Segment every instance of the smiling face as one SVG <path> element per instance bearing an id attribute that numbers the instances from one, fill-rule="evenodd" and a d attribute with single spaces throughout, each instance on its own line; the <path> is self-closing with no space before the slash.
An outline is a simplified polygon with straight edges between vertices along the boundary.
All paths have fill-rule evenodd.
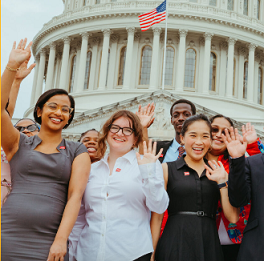
<path id="1" fill-rule="evenodd" d="M 189 125 L 187 130 L 184 135 L 185 136 L 181 136 L 181 141 L 185 146 L 186 155 L 186 159 L 188 159 L 194 162 L 197 162 L 203 159 L 203 158 L 207 152 L 211 145 L 211 141 L 210 130 L 209 126 L 207 125 L 205 121 L 200 120 L 194 122 Z"/>
<path id="2" fill-rule="evenodd" d="M 42 109 L 38 108 L 37 113 L 38 117 L 41 117 L 41 127 L 47 127 L 52 130 L 56 131 L 60 130 L 60 132 L 63 128 L 68 122 L 71 116 L 69 113 L 65 113 L 61 107 L 66 106 L 70 107 L 71 105 L 69 98 L 67 95 L 56 95 L 52 97 L 44 104 L 44 105 Z M 52 109 L 52 107 L 49 107 L 48 104 L 57 104 L 58 108 L 56 109 Z"/>
<path id="3" fill-rule="evenodd" d="M 216 155 L 222 155 L 226 150 L 226 146 L 222 138 L 222 132 L 224 135 L 224 130 L 227 129 L 229 129 L 231 126 L 230 122 L 224 118 L 220 117 L 219 118 L 215 118 L 211 124 L 212 128 L 212 149 L 210 152 L 211 154 Z"/>
<path id="4" fill-rule="evenodd" d="M 109 130 L 107 136 L 107 141 L 109 145 L 110 150 L 110 154 L 112 152 L 122 155 L 124 155 L 130 151 L 136 142 L 135 138 L 134 133 L 128 136 L 123 134 L 122 130 L 120 129 L 117 133 L 113 133 Z M 133 128 L 133 125 L 130 119 L 127 118 L 122 116 L 114 121 L 115 122 L 111 123 L 122 128 L 126 127 L 131 128 Z"/>
<path id="5" fill-rule="evenodd" d="M 21 126 L 22 127 L 26 127 L 32 125 L 36 126 L 34 125 L 36 125 L 35 122 L 32 121 L 28 119 L 26 119 L 19 121 L 16 125 L 17 127 Z M 27 130 L 29 129 L 25 129 L 21 132 L 23 133 L 29 137 L 36 135 L 38 132 L 38 128 L 35 129 L 37 130 L 30 132 L 32 131 Z"/>
<path id="6" fill-rule="evenodd" d="M 191 116 L 192 116 L 192 109 L 190 104 L 184 103 L 179 103 L 174 106 L 172 110 L 171 123 L 174 127 L 176 134 L 176 135 L 180 135 L 182 127 L 183 124 L 185 120 Z"/>
<path id="7" fill-rule="evenodd" d="M 92 130 L 87 132 L 86 132 L 82 138 L 81 141 L 86 147 L 90 157 L 92 163 L 98 160 L 97 149 L 98 151 L 98 139 L 99 133 L 96 131 Z"/>

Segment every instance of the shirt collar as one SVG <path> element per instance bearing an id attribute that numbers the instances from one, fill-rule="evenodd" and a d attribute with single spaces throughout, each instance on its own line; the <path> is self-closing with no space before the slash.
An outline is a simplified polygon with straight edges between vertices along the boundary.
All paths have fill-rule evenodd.
<path id="1" fill-rule="evenodd" d="M 177 142 L 175 138 L 174 137 L 172 144 L 171 145 L 172 149 L 176 152 L 181 145 Z"/>
<path id="2" fill-rule="evenodd" d="M 119 158 L 122 158 L 126 160 L 131 164 L 133 163 L 133 162 L 136 158 L 136 153 L 134 149 L 131 150 L 127 153 L 121 157 Z M 108 160 L 109 153 L 107 154 L 103 157 L 101 161 L 108 165 L 107 158 Z"/>
<path id="3" fill-rule="evenodd" d="M 177 170 L 178 169 L 179 169 L 183 167 L 183 166 L 187 166 L 189 169 L 189 167 L 185 161 L 185 159 L 184 159 L 186 155 L 184 155 L 176 161 Z M 204 161 L 206 165 L 208 165 L 208 161 L 205 157 L 204 160 Z"/>

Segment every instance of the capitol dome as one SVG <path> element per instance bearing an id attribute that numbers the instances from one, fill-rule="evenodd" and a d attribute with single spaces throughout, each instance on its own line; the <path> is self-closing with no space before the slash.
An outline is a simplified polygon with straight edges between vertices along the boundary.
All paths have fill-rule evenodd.
<path id="1" fill-rule="evenodd" d="M 262 132 L 264 125 L 264 0 L 167 0 L 168 12 L 168 30 L 166 60 L 165 91 L 162 91 L 162 77 L 164 42 L 165 22 L 154 25 L 147 31 L 141 32 L 138 19 L 138 15 L 148 12 L 159 5 L 162 1 L 136 0 L 64 0 L 64 12 L 45 24 L 35 37 L 32 48 L 36 63 L 30 108 L 26 111 L 25 116 L 31 116 L 36 101 L 43 91 L 53 88 L 61 88 L 70 92 L 76 100 L 76 117 L 73 123 L 65 132 L 74 139 L 84 130 L 95 127 L 99 129 L 103 119 L 119 108 L 128 108 L 136 111 L 138 104 L 154 101 L 159 103 L 160 122 L 157 122 L 156 131 L 152 130 L 152 136 L 167 137 L 175 135 L 172 126 L 160 123 L 165 120 L 170 123 L 169 109 L 172 101 L 178 97 L 186 98 L 197 104 L 199 111 L 211 114 L 221 113 L 234 119 L 239 122 L 251 122 Z"/>

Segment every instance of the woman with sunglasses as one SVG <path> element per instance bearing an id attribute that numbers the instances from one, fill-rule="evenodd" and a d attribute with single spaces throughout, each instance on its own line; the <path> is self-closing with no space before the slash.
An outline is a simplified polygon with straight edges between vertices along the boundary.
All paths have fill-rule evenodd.
<path id="1" fill-rule="evenodd" d="M 236 223 L 230 223 L 225 216 L 223 212 L 220 200 L 218 204 L 217 219 L 216 218 L 219 236 L 223 251 L 224 255 L 225 261 L 236 261 L 238 253 L 239 248 L 242 241 L 244 228 L 246 226 L 250 211 L 250 204 L 247 205 L 241 208 L 240 209 L 239 221 Z M 226 146 L 222 137 L 223 133 L 225 136 L 225 129 L 229 130 L 231 127 L 235 127 L 231 119 L 225 116 L 219 114 L 210 118 L 212 129 L 212 145 L 210 150 L 207 155 L 207 159 L 210 160 L 221 161 L 227 173 L 229 173 L 229 155 Z M 248 143 L 247 152 L 249 155 L 253 155 L 261 153 L 259 148 L 260 142 L 257 138 L 257 135 L 253 127 L 248 122 L 245 127 L 243 125 L 243 134 L 247 133 L 246 138 Z"/>
<path id="2" fill-rule="evenodd" d="M 36 135 L 39 131 L 39 127 L 35 121 L 31 119 L 27 118 L 23 118 L 18 121 L 17 122 L 14 126 L 18 131 L 24 134 L 29 137 Z"/>
<path id="3" fill-rule="evenodd" d="M 67 250 L 67 239 L 77 218 L 82 196 L 88 179 L 90 167 L 90 160 L 85 146 L 79 143 L 63 140 L 62 135 L 62 130 L 68 127 L 74 117 L 74 99 L 63 89 L 51 89 L 40 96 L 34 108 L 34 118 L 41 126 L 39 134 L 29 137 L 20 132 L 13 126 L 4 106 L 9 96 L 11 86 L 17 69 L 29 56 L 31 43 L 25 48 L 26 41 L 20 41 L 17 48 L 15 42 L 9 57 L 9 61 L 2 76 L 1 114 L 2 128 L 2 146 L 11 167 L 12 190 L 2 209 L 1 229 L 2 235 L 2 249 L 1 254 L 2 260 L 9 261 L 39 260 L 44 261 L 63 261 Z M 32 126 L 28 125 L 26 127 L 32 130 Z"/>
<path id="4" fill-rule="evenodd" d="M 112 115 L 103 126 L 99 143 L 99 151 L 103 157 L 106 150 L 106 142 L 108 143 L 109 151 L 102 159 L 91 166 L 91 171 L 88 183 L 83 198 L 83 206 L 80 211 L 77 221 L 70 237 L 70 255 L 73 256 L 71 260 L 78 260 L 123 261 L 132 260 L 149 261 L 153 250 L 149 220 L 151 211 L 162 213 L 166 210 L 168 203 L 168 196 L 164 188 L 164 182 L 161 164 L 157 160 L 161 153 L 155 156 L 156 144 L 151 148 L 151 141 L 148 149 L 144 145 L 144 157 L 141 158 L 134 150 L 142 140 L 142 126 L 137 115 L 129 111 L 123 110 Z"/>

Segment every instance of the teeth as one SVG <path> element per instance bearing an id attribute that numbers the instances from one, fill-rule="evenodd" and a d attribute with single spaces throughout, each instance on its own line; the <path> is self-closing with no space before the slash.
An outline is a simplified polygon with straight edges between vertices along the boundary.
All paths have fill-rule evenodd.
<path id="1" fill-rule="evenodd" d="M 60 119 L 52 118 L 50 119 L 57 122 L 61 122 L 61 120 Z"/>
<path id="2" fill-rule="evenodd" d="M 123 142 L 124 140 L 116 138 L 114 138 L 115 140 Z"/>
<path id="3" fill-rule="evenodd" d="M 87 148 L 88 152 L 96 152 L 96 149 L 94 148 L 88 148 L 88 150 Z"/>
<path id="4" fill-rule="evenodd" d="M 201 148 L 192 148 L 195 150 L 200 151 L 204 150 Z"/>

